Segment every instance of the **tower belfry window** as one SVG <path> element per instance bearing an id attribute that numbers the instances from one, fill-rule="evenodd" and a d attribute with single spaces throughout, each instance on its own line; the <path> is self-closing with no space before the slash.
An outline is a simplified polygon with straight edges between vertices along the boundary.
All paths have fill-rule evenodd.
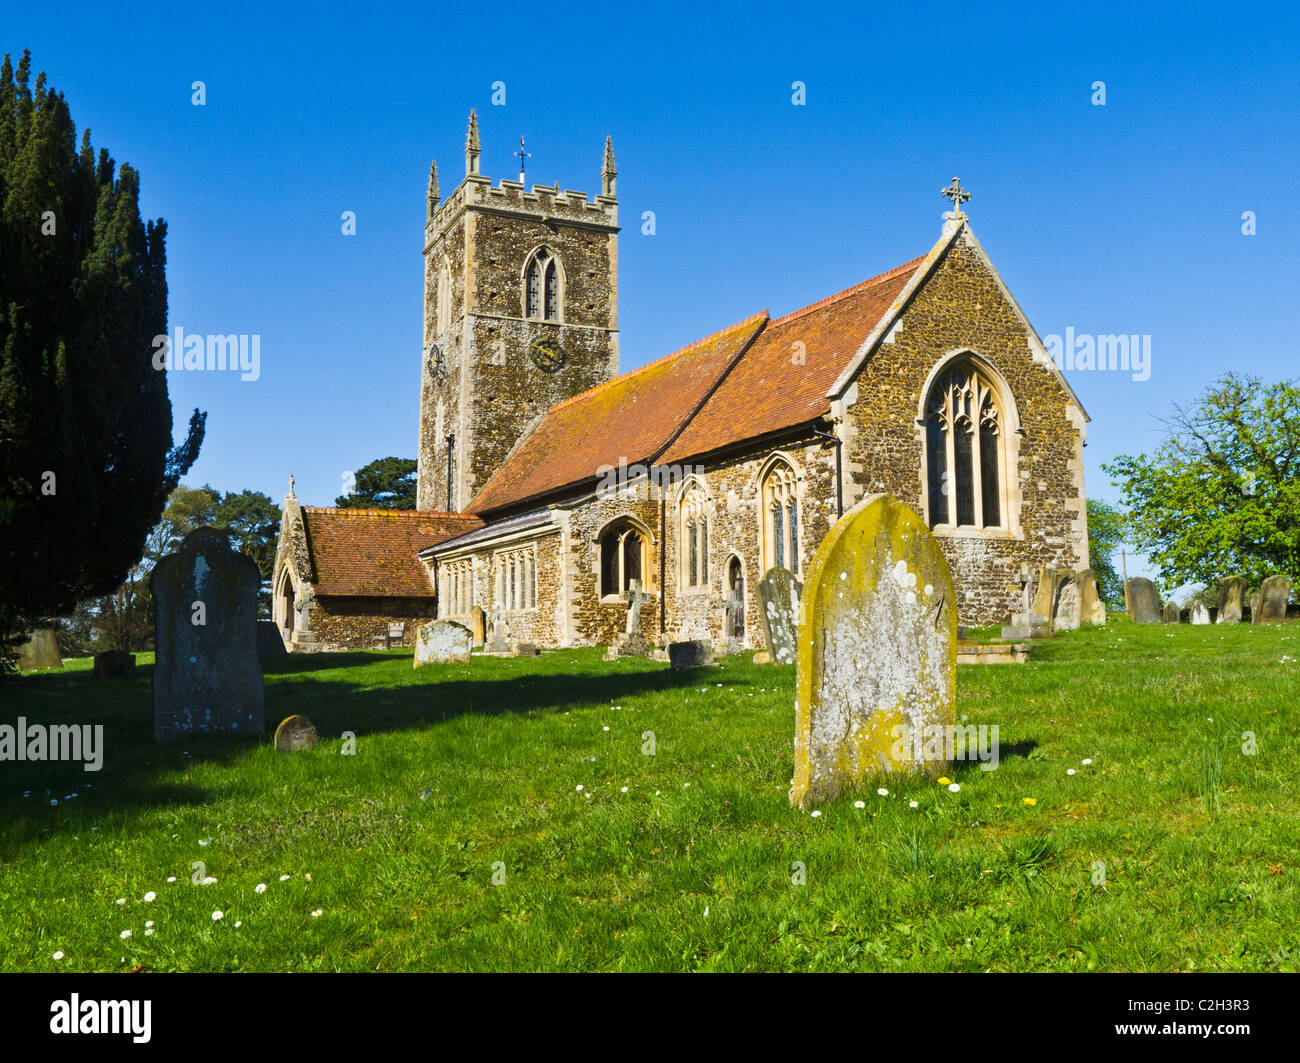
<path id="1" fill-rule="evenodd" d="M 540 248 L 531 258 L 525 272 L 525 317 L 532 320 L 560 321 L 560 277 L 558 262 L 547 248 Z"/>

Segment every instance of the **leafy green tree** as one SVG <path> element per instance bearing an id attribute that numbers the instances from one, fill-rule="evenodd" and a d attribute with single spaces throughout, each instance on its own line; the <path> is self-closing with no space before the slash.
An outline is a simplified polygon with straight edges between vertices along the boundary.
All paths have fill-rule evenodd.
<path id="1" fill-rule="evenodd" d="M 1213 587 L 1220 577 L 1244 574 L 1253 584 L 1274 572 L 1300 579 L 1300 390 L 1294 382 L 1266 384 L 1254 377 L 1229 373 L 1211 385 L 1190 410 L 1175 405 L 1165 440 L 1152 455 L 1121 456 L 1103 467 L 1120 485 L 1128 516 L 1128 540 L 1160 567 L 1169 586 L 1200 580 Z"/>
<path id="2" fill-rule="evenodd" d="M 335 506 L 342 508 L 374 508 L 404 510 L 416 509 L 417 464 L 416 460 L 386 457 L 372 462 L 356 471 L 354 488 L 350 493 L 336 498 Z"/>
<path id="3" fill-rule="evenodd" d="M 114 591 L 142 556 L 147 534 L 157 522 L 169 494 L 196 458 L 203 439 L 204 415 L 195 409 L 184 443 L 172 450 L 172 416 L 165 373 L 154 369 L 154 339 L 167 333 L 164 221 L 143 223 L 138 206 L 139 176 L 129 165 L 117 166 L 104 148 L 95 156 L 87 130 L 79 143 L 64 95 L 48 90 L 44 73 L 30 87 L 31 59 L 26 51 L 15 69 L 8 55 L 0 66 L 0 572 L 0 651 L 38 619 L 70 613 L 80 600 Z"/>
<path id="4" fill-rule="evenodd" d="M 238 493 L 228 493 L 221 497 L 212 522 L 214 526 L 229 533 L 233 546 L 250 557 L 257 563 L 262 579 L 262 587 L 259 596 L 259 614 L 265 617 L 270 617 L 271 593 L 270 586 L 281 517 L 281 510 L 266 494 L 246 489 Z"/>
<path id="5" fill-rule="evenodd" d="M 1089 537 L 1089 563 L 1094 571 L 1100 596 L 1107 605 L 1116 608 L 1123 608 L 1124 595 L 1121 575 L 1116 571 L 1114 554 L 1124 541 L 1125 516 L 1116 508 L 1102 501 L 1090 499 L 1086 502 Z"/>

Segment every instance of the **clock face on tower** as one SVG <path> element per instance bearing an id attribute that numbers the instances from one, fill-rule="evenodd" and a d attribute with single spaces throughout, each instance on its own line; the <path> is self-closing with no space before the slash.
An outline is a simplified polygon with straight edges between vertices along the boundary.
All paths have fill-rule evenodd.
<path id="1" fill-rule="evenodd" d="M 428 350 L 427 363 L 429 373 L 436 383 L 444 383 L 446 376 L 446 366 L 444 357 L 439 346 L 435 344 L 430 346 Z"/>
<path id="2" fill-rule="evenodd" d="M 557 372 L 565 364 L 566 354 L 558 342 L 547 338 L 540 338 L 531 343 L 529 351 L 531 359 L 536 366 L 544 372 L 551 373 Z"/>

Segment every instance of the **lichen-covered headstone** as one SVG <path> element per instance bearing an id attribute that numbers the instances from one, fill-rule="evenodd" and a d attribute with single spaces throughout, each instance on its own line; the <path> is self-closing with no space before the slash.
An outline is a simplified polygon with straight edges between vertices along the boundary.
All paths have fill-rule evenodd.
<path id="1" fill-rule="evenodd" d="M 413 664 L 414 669 L 429 663 L 469 662 L 471 658 L 472 634 L 468 628 L 454 621 L 440 620 L 421 624 L 417 633 Z"/>
<path id="2" fill-rule="evenodd" d="M 1179 624 L 1181 616 L 1181 611 L 1177 603 L 1172 600 L 1164 602 L 1161 612 L 1162 622 L 1168 624 Z"/>
<path id="3" fill-rule="evenodd" d="M 1211 621 L 1208 607 L 1202 598 L 1197 597 L 1190 603 L 1189 612 L 1189 622 L 1193 625 L 1208 625 Z"/>
<path id="4" fill-rule="evenodd" d="M 1048 629 L 1048 634 L 1052 629 L 1058 591 L 1062 581 L 1069 574 L 1050 566 L 1040 566 L 1037 583 L 1029 614 Z"/>
<path id="5" fill-rule="evenodd" d="M 93 678 L 97 680 L 134 679 L 136 660 L 133 654 L 123 651 L 105 651 L 94 656 L 93 661 Z"/>
<path id="6" fill-rule="evenodd" d="M 1075 576 L 1080 592 L 1080 623 L 1105 625 L 1107 616 L 1105 605 L 1101 598 L 1094 570 L 1086 567 Z"/>
<path id="7" fill-rule="evenodd" d="M 483 646 L 486 640 L 486 615 L 481 605 L 474 605 L 470 611 L 470 628 L 474 645 Z"/>
<path id="8" fill-rule="evenodd" d="M 230 548 L 226 534 L 205 526 L 185 537 L 177 552 L 161 559 L 152 571 L 151 590 L 156 603 L 155 662 L 152 679 L 155 739 L 164 743 L 197 735 L 264 733 L 263 680 L 257 645 L 257 602 L 261 581 L 260 571 L 251 557 Z"/>
<path id="9" fill-rule="evenodd" d="M 758 588 L 765 636 L 771 660 L 778 664 L 794 664 L 797 646 L 797 619 L 799 602 L 803 585 L 791 571 L 783 567 L 774 567 L 766 573 Z"/>
<path id="10" fill-rule="evenodd" d="M 836 523 L 819 547 L 808 572 L 799 615 L 796 693 L 795 773 L 789 801 L 805 809 L 855 787 L 872 775 L 899 772 L 938 774 L 945 761 L 929 749 L 916 756 L 918 742 L 954 725 L 957 619 L 952 578 L 939 544 L 916 514 L 893 496 L 880 495 L 863 500 Z"/>
<path id="11" fill-rule="evenodd" d="M 274 737 L 275 748 L 280 752 L 295 752 L 300 750 L 317 748 L 318 740 L 317 731 L 312 721 L 303 715 L 293 715 L 284 719 L 277 728 Z"/>
<path id="12" fill-rule="evenodd" d="M 1058 582 L 1053 609 L 1052 624 L 1054 630 L 1075 630 L 1080 626 L 1082 605 L 1078 585 L 1072 572 L 1064 571 L 1059 574 Z"/>
<path id="13" fill-rule="evenodd" d="M 1256 623 L 1281 623 L 1285 620 L 1290 591 L 1290 580 L 1280 575 L 1273 575 L 1264 580 L 1259 591 L 1260 601 Z"/>
<path id="14" fill-rule="evenodd" d="M 1219 581 L 1219 600 L 1218 623 L 1240 623 L 1243 617 L 1247 588 L 1247 581 L 1241 577 L 1227 577 Z"/>
<path id="15" fill-rule="evenodd" d="M 1127 598 L 1133 621 L 1137 623 L 1162 623 L 1161 603 L 1154 584 L 1150 579 L 1143 577 L 1134 577 L 1127 581 Z"/>
<path id="16" fill-rule="evenodd" d="M 18 667 L 20 671 L 55 669 L 62 669 L 63 665 L 57 642 L 56 631 L 52 627 L 33 630 L 27 639 L 18 649 Z"/>

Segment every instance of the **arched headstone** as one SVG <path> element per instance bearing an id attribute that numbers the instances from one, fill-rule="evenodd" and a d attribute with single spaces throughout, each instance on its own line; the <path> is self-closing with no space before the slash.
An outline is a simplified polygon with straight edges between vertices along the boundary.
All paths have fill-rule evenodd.
<path id="1" fill-rule="evenodd" d="M 418 668 L 425 664 L 453 662 L 469 663 L 473 641 L 472 631 L 460 624 L 446 619 L 421 624 L 418 630 L 412 667 Z"/>
<path id="2" fill-rule="evenodd" d="M 1135 623 L 1160 623 L 1162 619 L 1161 604 L 1154 584 L 1150 579 L 1143 577 L 1135 577 L 1128 580 L 1126 588 L 1126 595 L 1132 618 Z"/>
<path id="3" fill-rule="evenodd" d="M 1285 620 L 1290 591 L 1290 580 L 1280 575 L 1274 575 L 1264 579 L 1259 592 L 1260 601 L 1256 623 L 1281 623 Z"/>
<path id="4" fill-rule="evenodd" d="M 803 585 L 791 571 L 783 567 L 774 567 L 767 572 L 759 585 L 762 619 L 767 646 L 771 661 L 778 664 L 794 664 L 797 644 L 797 632 L 796 628 L 799 602 Z"/>
<path id="5" fill-rule="evenodd" d="M 791 803 L 805 809 L 859 785 L 872 775 L 905 771 L 938 774 L 945 761 L 915 756 L 916 742 L 954 724 L 957 624 L 952 575 L 938 543 L 914 511 L 892 496 L 883 495 L 865 499 L 842 517 L 823 540 L 809 569 L 800 608 L 797 662 L 795 764 Z"/>
<path id="6" fill-rule="evenodd" d="M 155 739 L 161 742 L 177 741 L 195 734 L 262 734 L 264 730 L 263 679 L 257 644 L 257 601 L 262 577 L 253 559 L 231 548 L 226 534 L 206 526 L 185 537 L 177 552 L 161 559 L 152 571 L 151 590 L 156 604 L 155 659 L 152 681 Z"/>
<path id="7" fill-rule="evenodd" d="M 1241 577 L 1227 577 L 1219 581 L 1219 609 L 1217 623 L 1241 623 L 1246 601 L 1247 581 Z"/>

